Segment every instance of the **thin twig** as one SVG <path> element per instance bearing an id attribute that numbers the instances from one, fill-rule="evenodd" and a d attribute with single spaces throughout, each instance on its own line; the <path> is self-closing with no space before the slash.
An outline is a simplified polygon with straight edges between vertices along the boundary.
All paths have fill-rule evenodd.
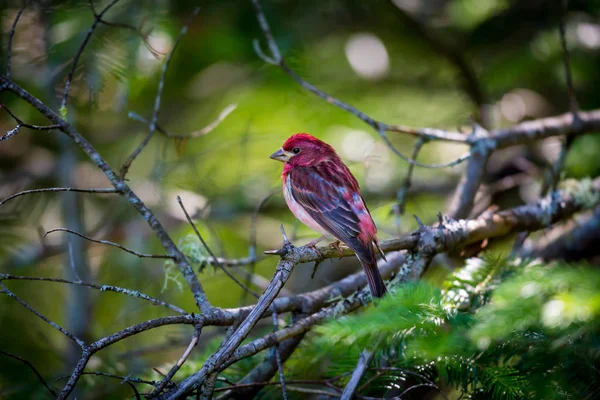
<path id="1" fill-rule="evenodd" d="M 171 380 L 177 372 L 186 361 L 193 349 L 197 345 L 201 332 L 201 325 L 196 325 L 194 331 L 194 333 L 190 342 L 188 346 L 178 361 L 173 366 L 166 375 L 150 396 L 151 398 L 155 396 L 161 392 L 169 384 Z"/>
<path id="2" fill-rule="evenodd" d="M 230 272 L 220 263 L 218 259 L 214 254 L 196 227 L 187 211 L 184 206 L 180 196 L 177 196 L 177 200 L 179 204 L 185 215 L 188 222 L 192 227 L 196 235 L 199 239 L 213 260 L 214 263 L 231 279 L 239 286 L 245 291 L 249 293 L 255 297 L 255 298 L 259 298 L 260 296 L 245 285 Z"/>
<path id="3" fill-rule="evenodd" d="M 37 281 L 69 284 L 83 286 L 95 289 L 101 291 L 114 292 L 124 294 L 128 296 L 139 298 L 150 302 L 156 305 L 162 306 L 172 310 L 183 315 L 187 315 L 186 311 L 178 307 L 163 301 L 137 291 L 116 286 L 108 285 L 99 285 L 78 280 L 76 281 L 59 278 L 38 277 L 22 276 L 0 273 L 0 281 L 7 280 Z"/>
<path id="4" fill-rule="evenodd" d="M 101 372 L 82 372 L 81 375 L 87 375 L 107 377 L 121 380 L 121 384 L 125 383 L 131 388 L 134 393 L 135 399 L 141 400 L 141 396 L 137 389 L 132 383 L 141 383 L 155 386 L 158 383 L 154 381 L 149 381 L 129 376 L 121 376 L 113 374 Z M 70 377 L 69 376 L 58 377 L 57 380 L 62 380 Z"/>
<path id="5" fill-rule="evenodd" d="M 266 62 L 278 66 L 294 80 L 304 88 L 322 98 L 331 104 L 351 113 L 373 128 L 392 151 L 395 154 L 410 164 L 426 168 L 444 168 L 457 165 L 463 162 L 469 158 L 470 154 L 468 153 L 451 162 L 439 164 L 427 164 L 418 162 L 402 153 L 391 143 L 386 134 L 386 131 L 391 130 L 397 131 L 402 128 L 397 126 L 392 129 L 386 124 L 380 121 L 374 119 L 358 109 L 327 94 L 303 79 L 285 63 L 280 51 L 271 31 L 267 20 L 260 4 L 259 0 L 252 0 L 260 27 L 267 41 L 272 57 L 266 56 L 260 48 L 258 41 L 254 41 L 254 47 L 258 55 Z M 444 137 L 449 137 L 453 141 L 467 142 L 463 135 L 459 134 L 454 135 L 439 131 L 434 134 L 440 134 Z M 412 129 L 408 129 L 416 133 L 419 131 Z"/>
<path id="6" fill-rule="evenodd" d="M 164 54 L 152 47 L 148 39 L 149 34 L 144 34 L 141 29 L 141 26 L 139 29 L 133 26 L 127 24 L 121 23 L 110 22 L 100 18 L 100 23 L 110 27 L 123 29 L 130 30 L 136 33 L 140 38 L 150 53 L 157 59 Z"/>
<path id="7" fill-rule="evenodd" d="M 158 115 L 160 110 L 162 94 L 167 70 L 173 55 L 184 35 L 187 33 L 188 27 L 192 20 L 198 13 L 200 9 L 196 8 L 189 17 L 187 22 L 181 28 L 172 48 L 168 54 L 162 68 L 155 100 L 153 112 L 149 126 L 149 130 L 147 135 L 137 148 L 132 153 L 123 164 L 120 171 L 120 175 L 121 179 L 124 179 L 132 163 L 150 141 L 156 130 L 156 126 L 158 119 Z"/>
<path id="8" fill-rule="evenodd" d="M 73 251 L 71 236 L 68 236 L 67 240 L 68 248 L 69 261 L 70 267 L 76 280 L 75 282 L 82 282 L 81 278 L 79 276 L 74 258 Z"/>
<path id="9" fill-rule="evenodd" d="M 106 194 L 119 193 L 118 189 L 110 188 L 93 188 L 85 189 L 81 188 L 59 187 L 48 188 L 34 189 L 22 191 L 14 194 L 0 201 L 0 206 L 13 199 L 24 195 L 36 193 L 51 192 L 74 192 L 89 193 Z"/>
<path id="10" fill-rule="evenodd" d="M 129 376 L 123 376 L 109 373 L 94 371 L 90 371 L 86 372 L 83 372 L 82 375 L 88 375 L 108 377 L 118 379 L 122 381 L 127 381 L 135 383 L 140 383 L 155 386 L 158 384 L 158 381 L 151 381 Z M 63 380 L 69 378 L 69 375 L 56 378 L 56 380 Z"/>
<path id="11" fill-rule="evenodd" d="M 80 339 L 49 319 L 32 307 L 27 303 L 7 288 L 1 280 L 0 283 L 0 293 L 3 293 L 12 298 L 18 302 L 31 312 L 44 321 L 76 343 L 82 348 L 85 348 L 85 343 Z"/>
<path id="12" fill-rule="evenodd" d="M 448 400 L 447 396 L 443 393 L 437 385 L 430 383 L 423 383 L 421 384 L 413 385 L 402 392 L 399 396 L 393 398 L 399 400 L 403 399 L 406 394 L 416 389 L 426 387 L 433 388 L 437 390 L 446 400 Z"/>
<path id="13" fill-rule="evenodd" d="M 275 343 L 274 348 L 275 358 L 279 374 L 279 380 L 281 385 L 282 395 L 283 400 L 287 400 L 287 395 L 285 378 L 282 359 L 280 352 L 280 348 L 279 343 Z M 272 305 L 272 313 L 273 331 L 275 334 L 278 330 L 278 318 L 277 313 L 274 307 Z"/>
<path id="14" fill-rule="evenodd" d="M 259 202 L 255 208 L 251 219 L 250 238 L 250 242 L 248 259 L 253 260 L 250 264 L 249 262 L 250 267 L 244 284 L 248 287 L 251 283 L 255 271 L 257 256 L 257 231 L 258 217 L 260 210 L 273 195 L 276 192 L 272 191 L 262 198 Z M 246 304 L 246 296 L 247 292 L 243 290 L 240 300 L 240 306 Z"/>
<path id="15" fill-rule="evenodd" d="M 6 140 L 10 139 L 11 137 L 15 136 L 19 133 L 20 129 L 23 126 L 20 124 L 19 123 L 16 127 L 8 131 L 7 132 L 7 133 L 1 136 L 0 137 L 0 142 Z"/>
<path id="16" fill-rule="evenodd" d="M 95 19 L 88 31 L 75 56 L 71 65 L 71 68 L 68 75 L 66 80 L 62 98 L 60 110 L 64 110 L 62 114 L 66 113 L 66 107 L 68 99 L 68 95 L 70 87 L 77 65 L 82 54 L 89 41 L 101 19 L 103 15 L 115 5 L 119 0 L 113 0 L 98 14 L 96 14 L 92 7 L 92 11 L 94 12 Z"/>
<path id="17" fill-rule="evenodd" d="M 237 104 L 233 103 L 225 107 L 214 120 L 204 127 L 185 135 L 174 134 L 170 133 L 156 123 L 156 130 L 168 138 L 178 139 L 183 140 L 195 138 L 208 134 L 220 125 L 227 117 L 230 114 L 237 108 Z M 134 112 L 129 112 L 128 117 L 149 125 L 151 122 Z"/>
<path id="18" fill-rule="evenodd" d="M 92 242 L 111 246 L 116 247 L 124 251 L 134 255 L 141 258 L 149 258 L 170 259 L 174 259 L 174 257 L 169 255 L 141 253 L 130 249 L 123 246 L 117 243 L 106 240 L 100 240 L 91 238 L 85 235 L 75 231 L 65 228 L 56 228 L 48 231 L 43 234 L 44 239 L 48 234 L 56 232 L 67 232 Z"/>
<path id="19" fill-rule="evenodd" d="M 412 177 L 414 169 L 414 164 L 409 164 L 405 178 L 401 188 L 398 190 L 397 197 L 397 202 L 393 209 L 393 212 L 396 216 L 396 220 L 397 230 L 400 231 L 400 217 L 404 214 L 407 195 L 412 183 Z M 413 148 L 413 152 L 410 159 L 416 160 L 421 149 L 424 144 L 426 143 L 427 139 L 420 137 L 415 144 Z"/>
<path id="20" fill-rule="evenodd" d="M 8 36 L 7 50 L 7 54 L 5 74 L 7 78 L 10 78 L 11 70 L 11 65 L 12 47 L 13 37 L 15 33 L 16 27 L 20 18 L 24 11 L 31 2 L 33 0 L 27 0 L 20 9 L 17 14 L 11 26 Z"/>
<path id="21" fill-rule="evenodd" d="M 56 398 L 57 396 L 56 392 L 51 388 L 45 380 L 32 363 L 25 359 L 16 355 L 0 350 L 0 354 L 10 357 L 19 361 L 28 366 L 34 373 L 38 379 L 42 384 L 48 391 L 52 396 L 52 398 Z"/>
<path id="22" fill-rule="evenodd" d="M 569 107 L 573 117 L 573 124 L 578 126 L 581 122 L 579 115 L 579 105 L 576 96 L 571 70 L 569 52 L 566 39 L 566 23 L 569 0 L 562 0 L 562 12 L 559 21 L 559 36 L 561 45 L 565 78 L 567 85 L 567 92 L 569 100 Z M 560 176 L 563 170 L 566 161 L 567 155 L 574 141 L 574 136 L 568 136 L 564 138 L 558 158 L 550 168 L 548 175 L 542 186 L 541 195 L 545 196 L 549 190 L 555 191 L 560 180 Z"/>
<path id="23" fill-rule="evenodd" d="M 26 123 L 18 117 L 7 107 L 4 104 L 0 103 L 0 109 L 4 109 L 18 124 L 18 126 L 23 127 L 29 128 L 30 129 L 43 131 L 57 129 L 61 126 L 56 124 L 52 125 L 47 125 L 43 126 Z"/>

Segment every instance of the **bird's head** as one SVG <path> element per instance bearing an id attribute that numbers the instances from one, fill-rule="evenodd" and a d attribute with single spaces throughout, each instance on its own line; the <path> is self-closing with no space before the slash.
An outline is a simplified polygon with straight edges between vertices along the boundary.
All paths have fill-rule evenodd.
<path id="1" fill-rule="evenodd" d="M 328 144 L 306 133 L 298 133 L 289 137 L 280 149 L 270 156 L 271 159 L 278 160 L 293 166 L 311 166 L 325 160 L 337 157 L 335 150 Z"/>

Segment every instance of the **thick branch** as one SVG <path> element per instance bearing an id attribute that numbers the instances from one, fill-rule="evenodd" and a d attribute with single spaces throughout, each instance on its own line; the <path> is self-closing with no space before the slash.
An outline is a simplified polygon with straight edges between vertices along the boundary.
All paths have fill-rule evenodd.
<path id="1" fill-rule="evenodd" d="M 202 384 L 207 376 L 220 369 L 224 363 L 238 347 L 265 312 L 269 307 L 285 283 L 289 278 L 294 267 L 298 263 L 299 259 L 298 249 L 289 243 L 282 227 L 282 232 L 284 236 L 284 246 L 282 249 L 282 258 L 278 265 L 275 273 L 269 285 L 259 299 L 256 305 L 225 344 L 212 356 L 206 361 L 200 370 L 189 377 L 180 384 L 176 390 L 165 394 L 164 398 L 176 398 L 192 390 Z"/>

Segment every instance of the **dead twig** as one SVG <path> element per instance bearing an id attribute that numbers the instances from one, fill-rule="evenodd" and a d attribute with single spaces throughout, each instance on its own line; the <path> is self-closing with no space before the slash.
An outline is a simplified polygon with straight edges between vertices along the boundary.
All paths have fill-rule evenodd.
<path id="1" fill-rule="evenodd" d="M 143 141 L 136 147 L 123 164 L 120 170 L 120 178 L 124 179 L 132 163 L 150 141 L 156 130 L 156 126 L 160 110 L 162 94 L 167 70 L 173 55 L 184 35 L 187 33 L 188 27 L 194 17 L 198 14 L 200 9 L 196 8 L 189 17 L 187 22 L 181 28 L 172 48 L 168 54 L 162 68 L 160 77 L 152 115 L 149 125 L 149 130 Z"/>
<path id="2" fill-rule="evenodd" d="M 114 242 L 106 240 L 100 240 L 91 238 L 85 235 L 75 231 L 65 228 L 56 228 L 48 231 L 43 234 L 44 239 L 48 234 L 55 232 L 66 232 L 77 236 L 92 242 L 111 246 L 116 247 L 124 251 L 134 255 L 141 258 L 149 258 L 170 259 L 174 259 L 174 257 L 169 255 L 153 254 L 141 253 L 123 246 Z"/>

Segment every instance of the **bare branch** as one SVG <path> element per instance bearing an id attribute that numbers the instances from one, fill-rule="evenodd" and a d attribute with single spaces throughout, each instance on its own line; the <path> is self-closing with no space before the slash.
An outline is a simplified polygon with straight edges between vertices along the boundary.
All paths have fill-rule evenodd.
<path id="1" fill-rule="evenodd" d="M 20 9 L 17 14 L 12 24 L 8 35 L 7 54 L 5 73 L 6 77 L 10 79 L 11 71 L 11 67 L 12 45 L 13 37 L 19 20 L 24 11 L 31 2 L 31 0 L 27 0 Z"/>
<path id="2" fill-rule="evenodd" d="M 399 232 L 400 229 L 400 217 L 404 214 L 405 210 L 406 197 L 412 183 L 412 176 L 414 169 L 414 164 L 409 164 L 406 175 L 405 179 L 402 186 L 398 191 L 397 196 L 397 204 L 393 208 L 393 212 L 396 216 L 397 224 L 397 228 Z M 413 148 L 413 152 L 410 158 L 416 161 L 416 159 L 423 145 L 428 140 L 420 137 L 415 144 Z"/>
<path id="3" fill-rule="evenodd" d="M 132 31 L 138 35 L 150 53 L 156 58 L 158 58 L 164 54 L 153 48 L 151 44 L 149 43 L 148 38 L 149 34 L 144 34 L 142 31 L 142 27 L 138 28 L 128 24 L 111 22 L 105 20 L 100 17 L 100 23 L 107 26 L 115 28 L 123 29 Z"/>
<path id="4" fill-rule="evenodd" d="M 141 396 L 137 389 L 132 383 L 142 383 L 150 385 L 154 385 L 157 384 L 153 381 L 149 381 L 129 376 L 126 377 L 108 373 L 100 372 L 82 372 L 81 375 L 87 375 L 107 377 L 117 379 L 119 379 L 121 384 L 125 383 L 133 390 L 134 395 L 137 400 L 141 400 Z M 60 377 L 56 379 L 59 380 L 69 378 L 69 376 L 64 377 Z"/>
<path id="5" fill-rule="evenodd" d="M 6 294 L 7 296 L 12 298 L 18 302 L 22 305 L 28 310 L 60 332 L 76 343 L 82 348 L 86 346 L 84 342 L 57 324 L 52 321 L 36 310 L 23 300 L 7 288 L 1 280 L 0 283 L 0 293 Z"/>
<path id="6" fill-rule="evenodd" d="M 169 236 L 164 228 L 151 211 L 123 180 L 119 179 L 116 174 L 102 157 L 84 137 L 51 109 L 20 86 L 0 75 L 0 90 L 7 90 L 14 93 L 33 106 L 50 121 L 61 126 L 60 130 L 73 139 L 104 174 L 115 188 L 146 221 L 155 233 L 168 254 L 174 259 L 192 292 L 197 306 L 204 313 L 210 312 L 212 308 L 201 285 L 188 262 Z"/>
<path id="7" fill-rule="evenodd" d="M 281 386 L 282 394 L 282 399 L 287 400 L 287 395 L 283 363 L 282 357 L 280 353 L 280 346 L 278 342 L 274 347 L 274 354 L 277 367 L 279 374 L 279 378 Z M 278 332 L 278 316 L 275 307 L 271 306 L 272 310 L 273 332 Z"/>
<path id="8" fill-rule="evenodd" d="M 119 193 L 117 189 L 111 188 L 93 188 L 85 189 L 81 188 L 59 187 L 48 188 L 34 189 L 22 191 L 14 194 L 0 201 L 0 206 L 13 199 L 24 195 L 36 193 L 51 192 L 72 192 L 91 193 L 106 194 Z"/>
<path id="9" fill-rule="evenodd" d="M 60 394 L 57 398 L 57 400 L 66 400 L 70 394 L 74 389 L 79 379 L 84 372 L 86 366 L 93 353 L 88 350 L 88 348 L 84 348 L 81 357 L 77 363 L 72 374 L 70 376 L 68 380 Z"/>
<path id="10" fill-rule="evenodd" d="M 572 113 L 568 113 L 557 116 L 526 121 L 509 128 L 490 131 L 489 139 L 492 139 L 497 149 L 523 144 L 556 136 L 567 135 L 577 135 L 585 133 L 592 133 L 600 130 L 600 109 L 584 112 L 578 113 L 579 121 L 574 120 Z"/>
<path id="11" fill-rule="evenodd" d="M 118 379 L 124 382 L 126 381 L 134 383 L 140 383 L 155 386 L 159 383 L 156 381 L 151 381 L 129 376 L 122 376 L 114 374 L 102 372 L 94 371 L 87 371 L 89 372 L 84 372 L 80 375 L 88 375 L 108 377 Z M 69 376 L 63 376 L 56 379 L 57 380 L 63 380 L 69 378 Z"/>
<path id="12" fill-rule="evenodd" d="M 545 228 L 558 221 L 570 218 L 576 212 L 596 207 L 600 202 L 600 177 L 592 181 L 584 181 L 574 184 L 571 188 L 556 192 L 534 203 L 492 213 L 485 213 L 476 219 L 466 220 L 445 220 L 443 226 L 423 227 L 409 234 L 380 242 L 380 246 L 385 252 L 402 250 L 419 251 L 419 246 L 429 241 L 436 242 L 426 252 L 436 251 L 441 252 L 459 249 L 466 245 L 488 238 L 504 236 L 510 233 L 524 231 L 534 231 Z M 340 248 L 341 252 L 328 246 L 312 248 L 304 246 L 297 249 L 300 257 L 299 262 L 304 263 L 331 258 L 351 256 L 355 254 L 346 246 L 341 243 Z M 274 251 L 266 251 L 265 254 L 274 255 Z M 591 201 L 585 200 L 589 194 Z M 553 202 L 552 197 L 558 199 Z"/>
<path id="13" fill-rule="evenodd" d="M 349 381 L 344 390 L 339 400 L 351 400 L 353 397 L 364 374 L 368 368 L 371 361 L 373 357 L 375 352 L 371 350 L 363 350 L 360 356 L 356 366 Z"/>
<path id="14" fill-rule="evenodd" d="M 466 173 L 462 177 L 456 190 L 448 213 L 451 218 L 467 218 L 472 210 L 477 192 L 486 172 L 487 163 L 492 152 L 490 146 L 485 146 L 486 142 L 479 142 L 483 145 L 473 147 L 471 157 L 467 165 Z"/>
<path id="15" fill-rule="evenodd" d="M 61 126 L 57 125 L 50 125 L 44 126 L 29 124 L 24 122 L 19 118 L 7 107 L 3 104 L 0 103 L 0 108 L 5 110 L 18 124 L 19 127 L 24 127 L 35 130 L 41 130 L 41 131 L 57 129 Z"/>
<path id="16" fill-rule="evenodd" d="M 92 11 L 94 12 L 95 19 L 93 23 L 87 33 L 74 58 L 68 75 L 66 81 L 60 108 L 65 114 L 66 108 L 70 86 L 73 79 L 74 73 L 80 58 L 83 52 L 101 19 L 103 15 L 115 5 L 119 0 L 113 0 L 98 14 L 96 14 L 92 7 Z"/>
<path id="17" fill-rule="evenodd" d="M 132 163 L 150 141 L 155 132 L 161 103 L 161 99 L 167 70 L 173 55 L 184 35 L 187 33 L 188 27 L 192 20 L 198 13 L 200 9 L 196 8 L 190 16 L 184 26 L 182 26 L 171 50 L 168 54 L 161 71 L 152 117 L 149 125 L 149 129 L 148 133 L 144 139 L 140 144 L 127 159 L 121 167 L 120 174 L 121 179 L 124 179 Z"/>
<path id="18" fill-rule="evenodd" d="M 13 354 L 0 350 L 0 354 L 10 357 L 19 361 L 28 366 L 34 373 L 38 379 L 47 390 L 51 394 L 52 398 L 56 398 L 57 396 L 56 392 L 51 388 L 38 371 L 33 364 L 32 364 L 27 360 L 23 358 Z"/>
<path id="19" fill-rule="evenodd" d="M 43 237 L 45 237 L 49 234 L 55 232 L 67 232 L 92 242 L 111 246 L 116 247 L 124 251 L 134 255 L 141 258 L 149 258 L 170 259 L 174 259 L 174 257 L 169 255 L 152 254 L 140 253 L 136 251 L 127 248 L 119 244 L 110 241 L 104 240 L 100 240 L 91 238 L 85 235 L 69 229 L 65 228 L 55 228 L 44 233 Z"/>
<path id="20" fill-rule="evenodd" d="M 170 370 L 153 392 L 151 396 L 155 396 L 163 390 L 171 380 L 184 363 L 185 363 L 191 352 L 198 342 L 201 332 L 201 326 L 195 326 L 195 330 L 191 340 L 187 348 L 178 361 Z"/>
<path id="21" fill-rule="evenodd" d="M 225 107 L 219 114 L 214 121 L 213 121 L 206 126 L 198 130 L 192 132 L 186 135 L 182 135 L 172 134 L 168 132 L 156 123 L 156 130 L 160 133 L 164 135 L 168 138 L 178 139 L 183 140 L 195 138 L 206 135 L 218 127 L 225 119 L 230 114 L 237 108 L 237 104 L 233 103 Z M 138 114 L 134 112 L 129 112 L 129 118 L 139 121 L 146 124 L 152 123 L 146 119 Z"/>
<path id="22" fill-rule="evenodd" d="M 138 298 L 148 301 L 156 305 L 162 306 L 181 314 L 188 314 L 183 309 L 137 291 L 116 286 L 108 285 L 101 285 L 80 281 L 75 281 L 59 278 L 36 277 L 22 276 L 0 273 L 0 281 L 7 280 L 12 280 L 35 281 L 60 283 L 84 286 L 101 291 L 107 291 L 119 293 Z"/>
<path id="23" fill-rule="evenodd" d="M 67 241 L 68 247 L 69 263 L 74 276 L 76 278 L 76 282 L 82 282 L 82 281 L 78 274 L 73 253 L 73 248 L 71 238 L 71 236 L 68 236 Z"/>
<path id="24" fill-rule="evenodd" d="M 527 258 L 540 258 L 547 261 L 554 260 L 558 260 L 575 261 L 583 259 L 590 259 L 600 254 L 600 248 L 594 244 L 600 243 L 600 209 L 597 209 L 592 216 L 575 225 L 570 229 L 563 227 L 558 227 L 551 231 L 535 244 L 522 248 L 518 255 Z"/>
<path id="25" fill-rule="evenodd" d="M 285 283 L 289 278 L 294 267 L 299 262 L 299 251 L 284 237 L 284 245 L 282 254 L 282 258 L 277 265 L 276 271 L 269 285 L 259 299 L 256 305 L 244 320 L 228 341 L 213 355 L 206 361 L 200 370 L 184 380 L 176 390 L 165 394 L 166 399 L 176 397 L 188 392 L 192 389 L 203 383 L 207 376 L 218 370 L 230 357 L 269 307 Z"/>
<path id="26" fill-rule="evenodd" d="M 268 43 L 272 57 L 266 56 L 262 51 L 258 42 L 254 41 L 254 46 L 259 56 L 268 63 L 273 64 L 278 66 L 302 87 L 322 98 L 328 102 L 354 115 L 373 128 L 381 137 L 386 144 L 395 154 L 408 163 L 427 168 L 444 168 L 457 165 L 469 158 L 469 154 L 464 155 L 455 160 L 448 163 L 438 164 L 428 164 L 420 163 L 406 156 L 396 149 L 386 136 L 386 131 L 391 130 L 397 131 L 401 128 L 397 126 L 392 129 L 386 124 L 380 121 L 376 120 L 354 107 L 335 98 L 302 79 L 299 75 L 286 64 L 275 41 L 259 1 L 253 0 L 257 18 L 259 22 L 261 29 Z M 455 137 L 452 134 L 446 135 L 447 132 L 430 130 L 432 134 L 441 134 L 444 136 Z M 464 142 L 462 135 L 458 141 Z M 412 132 L 416 133 L 420 131 L 412 129 Z"/>
<path id="27" fill-rule="evenodd" d="M 196 235 L 199 239 L 211 257 L 214 263 L 231 279 L 239 286 L 245 291 L 249 293 L 255 297 L 255 298 L 259 298 L 260 296 L 254 292 L 240 281 L 220 263 L 218 259 L 214 254 L 199 232 L 196 227 L 184 206 L 181 198 L 177 195 L 177 200 L 185 215 L 188 222 L 192 227 Z"/>
<path id="28" fill-rule="evenodd" d="M 7 132 L 7 133 L 1 136 L 0 137 L 0 142 L 6 140 L 10 139 L 11 137 L 16 136 L 19 132 L 22 125 L 18 124 L 16 127 L 8 131 Z"/>

